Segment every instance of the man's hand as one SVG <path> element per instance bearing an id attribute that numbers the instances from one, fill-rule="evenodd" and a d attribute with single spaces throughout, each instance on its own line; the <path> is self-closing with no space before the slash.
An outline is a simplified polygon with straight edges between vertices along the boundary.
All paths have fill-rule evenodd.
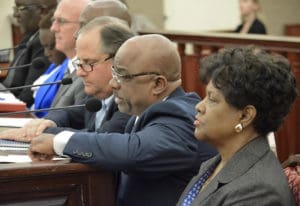
<path id="1" fill-rule="evenodd" d="M 26 134 L 26 129 L 24 128 L 20 128 L 16 129 L 8 129 L 1 132 L 0 133 L 0 139 L 5 139 L 19 141 L 26 142 L 30 142 L 33 137 L 28 137 Z"/>
<path id="2" fill-rule="evenodd" d="M 32 138 L 37 136 L 43 133 L 45 129 L 49 128 L 50 127 L 55 127 L 57 126 L 56 123 L 50 120 L 44 119 L 35 119 L 25 124 L 24 128 L 26 129 L 26 136 Z"/>
<path id="3" fill-rule="evenodd" d="M 55 154 L 53 146 L 53 139 L 55 135 L 51 134 L 47 134 L 45 133 L 41 135 L 40 135 L 32 140 L 31 143 L 29 150 L 29 155 L 33 162 L 34 161 L 38 161 L 51 160 L 54 156 Z"/>
<path id="4" fill-rule="evenodd" d="M 0 133 L 0 139 L 6 139 L 18 141 L 29 142 L 34 138 L 41 134 L 47 128 L 52 127 L 56 127 L 56 125 L 54 121 L 43 119 L 34 119 L 27 123 L 23 128 L 11 129 L 5 130 L 1 132 Z"/>

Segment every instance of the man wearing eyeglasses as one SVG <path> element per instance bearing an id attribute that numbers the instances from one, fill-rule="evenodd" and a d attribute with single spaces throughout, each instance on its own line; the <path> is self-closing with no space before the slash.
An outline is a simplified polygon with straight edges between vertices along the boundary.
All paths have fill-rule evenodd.
<path id="1" fill-rule="evenodd" d="M 88 95 L 95 96 L 99 98 L 103 100 L 103 106 L 107 105 L 106 109 L 107 113 L 105 114 L 101 111 L 96 114 L 87 111 L 83 111 L 79 109 L 64 111 L 52 111 L 42 119 L 37 119 L 30 121 L 24 128 L 6 130 L 0 133 L 0 138 L 28 141 L 45 131 L 47 128 L 47 132 L 56 133 L 68 126 L 68 130 L 77 129 L 84 129 L 88 131 L 94 131 L 101 132 L 106 131 L 111 128 L 114 128 L 115 132 L 124 132 L 124 125 L 119 127 L 111 125 L 112 126 L 104 126 L 110 123 L 104 124 L 105 120 L 110 120 L 115 112 L 118 112 L 118 108 L 115 104 L 111 104 L 112 97 L 108 98 L 102 95 L 98 97 L 96 91 L 100 89 L 108 88 L 108 82 L 107 77 L 111 77 L 110 67 L 111 59 L 120 45 L 118 46 L 112 46 L 106 58 L 97 60 L 93 59 L 86 61 L 82 61 L 80 58 L 74 57 L 72 63 L 72 67 L 78 67 L 77 74 L 81 82 L 82 78 L 85 82 L 84 89 Z M 118 18 L 129 16 L 126 6 L 120 2 L 111 0 L 99 0 L 90 2 L 84 9 L 80 15 L 80 21 L 83 25 L 95 18 L 97 14 L 100 16 L 104 14 L 110 16 L 115 16 Z M 109 67 L 109 75 L 99 75 L 102 81 L 99 81 L 98 76 L 93 74 L 95 74 L 94 67 L 103 65 L 101 64 L 104 63 Z M 52 19 L 53 23 L 62 24 L 61 27 L 65 24 L 76 24 L 72 21 L 65 18 L 63 13 L 55 15 Z M 128 118 L 128 115 L 122 114 L 119 118 L 119 122 L 127 122 Z M 121 39 L 118 39 L 123 35 L 109 37 L 111 40 L 121 43 Z M 70 96 L 74 96 L 73 92 L 77 90 L 70 88 L 67 90 L 63 90 Z M 77 105 L 83 104 L 89 99 L 87 98 L 81 98 Z M 56 31 L 58 32 L 58 37 L 62 36 L 64 30 L 61 29 Z M 126 18 L 119 20 L 124 24 L 129 25 L 130 21 L 125 23 Z M 90 38 L 90 44 L 95 45 L 94 39 Z M 63 49 L 62 44 L 58 47 Z M 66 10 L 65 5 L 62 10 Z M 94 78 L 91 83 L 90 79 Z M 70 41 L 68 45 L 72 45 Z M 105 48 L 109 48 L 108 44 Z M 94 54 L 98 54 L 95 50 Z M 80 51 L 77 47 L 77 52 Z M 74 87 L 74 82 L 71 86 Z M 68 34 L 72 34 L 70 31 Z M 89 89 L 90 87 L 95 89 Z M 59 99 L 64 99 L 60 97 Z"/>
<path id="2" fill-rule="evenodd" d="M 23 35 L 23 38 L 19 44 L 20 46 L 16 49 L 14 58 L 12 62 L 11 67 L 19 66 L 32 63 L 33 60 L 38 57 L 44 57 L 47 63 L 47 59 L 43 53 L 43 48 L 40 43 L 39 39 L 38 24 L 42 16 L 48 13 L 48 11 L 56 6 L 56 0 L 15 0 L 15 6 L 13 7 L 14 11 L 13 15 L 16 19 L 20 26 L 21 31 Z M 32 85 L 35 80 L 47 69 L 48 65 L 45 65 L 45 68 L 34 68 L 33 66 L 29 66 L 21 69 L 15 69 L 9 70 L 7 77 L 3 80 L 3 84 L 6 88 L 15 87 L 26 85 Z M 26 89 L 14 90 L 11 91 L 15 96 L 26 103 L 29 108 L 33 102 L 32 96 L 32 92 L 30 88 L 24 88 Z"/>
<path id="3" fill-rule="evenodd" d="M 84 86 L 81 79 L 77 77 L 76 72 L 76 65 L 75 68 L 72 62 L 76 57 L 75 43 L 74 34 L 78 30 L 80 26 L 79 21 L 79 17 L 81 13 L 90 1 L 88 0 L 63 0 L 59 2 L 52 19 L 52 23 L 51 30 L 55 35 L 55 39 L 56 43 L 55 45 L 56 49 L 62 52 L 67 56 L 69 60 L 67 69 L 64 78 L 72 78 L 72 84 L 66 85 L 60 85 L 60 86 L 50 107 L 60 107 L 77 104 L 87 95 L 84 92 Z"/>
<path id="4" fill-rule="evenodd" d="M 133 206 L 137 205 L 158 206 L 171 206 L 175 205 L 181 193 L 191 177 L 196 174 L 202 162 L 215 155 L 215 150 L 210 146 L 202 142 L 198 142 L 194 137 L 194 130 L 193 121 L 196 113 L 194 107 L 200 99 L 196 93 L 185 93 L 181 86 L 181 66 L 180 57 L 176 48 L 171 41 L 160 35 L 146 35 L 133 37 L 125 42 L 117 52 L 114 58 L 112 70 L 112 78 L 109 83 L 113 89 L 114 97 L 120 111 L 135 116 L 127 123 L 125 134 L 111 133 L 88 133 L 84 132 L 76 133 L 65 131 L 56 136 L 48 134 L 43 134 L 32 140 L 30 148 L 30 156 L 34 161 L 38 161 L 52 158 L 54 154 L 67 155 L 71 157 L 73 161 L 89 164 L 98 167 L 120 171 L 117 201 L 117 206 Z M 60 135 L 64 137 L 62 142 Z"/>

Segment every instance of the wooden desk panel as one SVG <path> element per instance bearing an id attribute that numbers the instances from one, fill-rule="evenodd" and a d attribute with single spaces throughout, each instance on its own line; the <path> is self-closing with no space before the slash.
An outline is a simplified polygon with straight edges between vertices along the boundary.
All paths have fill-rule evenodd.
<path id="1" fill-rule="evenodd" d="M 4 164 L 0 164 L 0 205 L 16 205 L 20 206 L 30 205 L 34 206 L 43 205 L 94 206 L 111 206 L 115 205 L 115 197 L 114 193 L 115 189 L 115 183 L 112 173 L 101 170 L 97 170 L 85 165 L 76 163 L 66 163 L 62 161 L 51 161 L 53 162 L 33 163 Z"/>

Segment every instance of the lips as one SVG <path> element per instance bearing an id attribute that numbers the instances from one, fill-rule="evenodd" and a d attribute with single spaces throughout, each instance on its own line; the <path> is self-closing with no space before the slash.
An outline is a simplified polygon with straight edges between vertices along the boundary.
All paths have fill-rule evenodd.
<path id="1" fill-rule="evenodd" d="M 114 93 L 114 97 L 116 104 L 118 104 L 123 100 L 115 93 Z"/>
<path id="2" fill-rule="evenodd" d="M 197 126 L 201 125 L 202 123 L 201 118 L 200 120 L 199 116 L 195 116 L 195 118 L 194 125 Z"/>

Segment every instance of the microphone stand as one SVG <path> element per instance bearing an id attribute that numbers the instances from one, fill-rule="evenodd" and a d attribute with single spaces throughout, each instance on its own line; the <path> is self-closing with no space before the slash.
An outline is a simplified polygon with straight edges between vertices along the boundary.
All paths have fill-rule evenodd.
<path id="1" fill-rule="evenodd" d="M 12 112 L 0 113 L 0 117 L 3 116 L 13 115 L 20 114 L 34 113 L 37 112 L 50 111 L 57 110 L 66 109 L 73 108 L 84 107 L 87 105 L 83 104 L 81 105 L 74 105 L 62 107 L 51 108 L 47 108 L 34 110 L 20 111 Z"/>
<path id="2" fill-rule="evenodd" d="M 59 84 L 63 82 L 61 81 L 57 81 L 55 82 L 46 83 L 42 84 L 30 85 L 21 86 L 17 87 L 13 87 L 4 89 L 0 89 L 0 92 L 3 92 L 8 91 L 21 89 L 33 87 L 44 86 L 48 85 Z"/>

